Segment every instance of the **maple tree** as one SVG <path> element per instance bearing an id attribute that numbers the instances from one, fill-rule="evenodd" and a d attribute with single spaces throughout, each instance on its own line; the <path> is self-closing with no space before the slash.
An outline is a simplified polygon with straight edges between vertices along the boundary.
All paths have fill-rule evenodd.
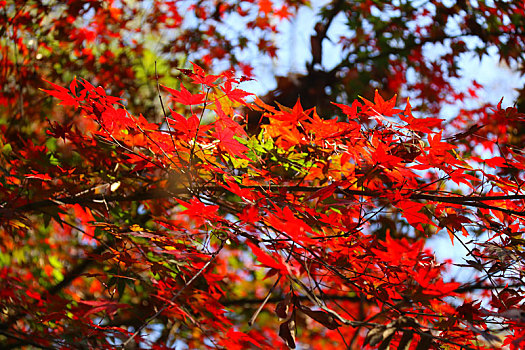
<path id="1" fill-rule="evenodd" d="M 458 75 L 456 55 L 469 50 L 464 36 L 478 36 L 484 42 L 474 50 L 482 56 L 495 45 L 501 58 L 514 65 L 522 62 L 524 8 L 520 2 L 470 3 L 463 1 L 445 5 L 433 0 L 424 4 L 334 1 L 322 8 L 311 44 L 312 59 L 297 82 L 282 78 L 277 89 L 261 99 L 243 90 L 242 82 L 250 78 L 251 67 L 240 59 L 242 49 L 253 46 L 271 57 L 278 53 L 269 37 L 305 3 L 298 1 L 100 2 L 96 1 L 44 2 L 1 2 L 2 91 L 0 97 L 0 311 L 1 348 L 88 349 L 148 347 L 162 349 L 180 345 L 189 348 L 311 348 L 479 349 L 505 346 L 520 350 L 525 342 L 523 291 L 524 160 L 521 127 L 525 116 L 519 108 L 485 105 L 446 121 L 437 115 L 442 105 L 466 98 L 454 89 L 450 79 Z M 348 55 L 329 72 L 322 67 L 322 46 L 334 17 L 348 15 L 349 36 L 340 39 Z M 448 272 L 452 262 L 437 260 L 428 239 L 443 234 L 450 238 L 450 246 L 463 246 L 469 254 L 455 264 L 472 271 L 470 278 L 455 279 Z M 433 60 L 422 54 L 427 43 L 446 43 L 453 51 Z M 246 31 L 233 38 L 224 34 L 229 20 L 246 20 Z M 255 130 L 250 112 L 266 121 Z M 458 33 L 450 34 L 447 22 L 456 20 Z M 393 93 L 413 93 L 412 99 L 397 99 Z M 409 72 L 416 72 L 417 82 L 406 81 Z M 229 63 L 226 70 L 217 69 L 223 61 Z M 151 39 L 158 35 L 177 39 Z"/>

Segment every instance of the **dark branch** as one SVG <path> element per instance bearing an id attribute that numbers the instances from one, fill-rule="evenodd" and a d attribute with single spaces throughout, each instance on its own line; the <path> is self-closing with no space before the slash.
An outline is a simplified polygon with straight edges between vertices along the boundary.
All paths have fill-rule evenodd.
<path id="1" fill-rule="evenodd" d="M 12 209 L 0 209 L 0 217 L 13 215 L 14 212 L 27 212 L 40 211 L 50 207 L 58 207 L 65 204 L 90 204 L 102 201 L 109 202 L 120 202 L 141 201 L 165 198 L 170 198 L 178 195 L 189 194 L 189 190 L 184 188 L 166 190 L 160 189 L 135 193 L 128 195 L 112 195 L 106 196 L 102 195 L 80 196 L 76 196 L 45 200 L 31 203 Z M 425 200 L 437 202 L 456 204 L 461 204 L 467 206 L 497 210 L 509 214 L 520 216 L 525 216 L 525 212 L 502 208 L 482 203 L 487 201 L 510 200 L 525 200 L 525 195 L 504 195 L 476 196 L 440 195 L 424 193 L 413 193 L 407 196 L 407 199 L 418 200 Z M 312 193 L 323 188 L 322 186 L 272 186 L 266 188 L 262 186 L 239 186 L 242 188 L 246 188 L 254 190 L 278 192 L 284 190 L 291 192 L 299 192 Z M 337 188 L 335 192 L 340 194 L 378 198 L 384 197 L 384 193 L 362 190 L 353 190 Z M 201 189 L 201 193 L 210 192 L 223 192 L 227 190 L 221 186 L 206 186 Z"/>
<path id="2" fill-rule="evenodd" d="M 221 301 L 221 304 L 227 307 L 235 306 L 252 305 L 257 305 L 263 302 L 263 299 L 259 298 L 239 298 L 241 299 L 227 300 Z M 326 295 L 320 296 L 317 297 L 321 300 L 334 300 L 347 301 L 360 302 L 363 300 L 357 296 L 339 295 Z M 283 298 L 278 296 L 268 298 L 267 304 L 272 304 L 277 303 L 283 300 Z M 297 295 L 296 298 L 301 301 L 308 301 L 310 300 L 307 296 L 301 295 Z"/>
<path id="3" fill-rule="evenodd" d="M 1 330 L 0 329 L 0 334 L 3 335 L 8 338 L 13 339 L 17 341 L 16 343 L 7 344 L 3 344 L 2 343 L 1 348 L 6 350 L 9 349 L 13 349 L 22 347 L 28 345 L 41 349 L 47 349 L 51 350 L 55 349 L 55 348 L 42 345 L 36 342 L 29 339 L 25 339 L 23 338 L 8 332 Z"/>
<path id="4" fill-rule="evenodd" d="M 337 15 L 342 9 L 345 1 L 343 0 L 336 0 L 333 4 L 326 15 L 323 17 L 322 21 L 318 22 L 315 26 L 316 34 L 311 37 L 311 46 L 312 60 L 307 66 L 309 74 L 313 74 L 314 65 L 318 63 L 322 63 L 322 43 L 327 37 L 327 33 L 334 19 Z"/>
<path id="5" fill-rule="evenodd" d="M 91 252 L 89 253 L 87 257 L 65 274 L 63 280 L 48 289 L 49 294 L 53 295 L 57 293 L 66 287 L 74 280 L 80 276 L 94 261 L 91 256 L 99 255 L 106 250 L 106 246 L 100 245 Z"/>
<path id="6" fill-rule="evenodd" d="M 497 286 L 481 284 L 470 284 L 459 287 L 454 291 L 458 294 L 480 290 L 490 290 L 508 288 L 512 288 L 523 287 L 520 285 L 507 286 L 499 285 Z M 262 298 L 239 298 L 241 299 L 224 300 L 219 302 L 224 306 L 229 307 L 252 305 L 257 305 L 264 301 Z M 340 301 L 363 302 L 363 299 L 357 296 L 343 295 L 334 295 L 324 294 L 316 296 L 321 300 L 326 301 Z M 283 300 L 283 297 L 277 296 L 268 298 L 267 303 L 270 304 L 274 304 Z M 307 296 L 301 295 L 297 295 L 296 298 L 301 301 L 307 301 L 311 300 Z"/>

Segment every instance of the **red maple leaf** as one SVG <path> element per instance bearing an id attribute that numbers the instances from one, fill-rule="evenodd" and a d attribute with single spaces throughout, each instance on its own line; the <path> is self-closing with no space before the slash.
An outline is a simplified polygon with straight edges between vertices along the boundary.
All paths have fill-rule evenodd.
<path id="1" fill-rule="evenodd" d="M 257 258 L 262 265 L 262 266 L 272 268 L 279 271 L 281 274 L 286 275 L 288 274 L 288 270 L 285 264 L 281 261 L 282 259 L 279 255 L 278 261 L 271 255 L 267 253 L 262 250 L 257 246 L 249 241 L 246 241 L 247 244 L 251 249 L 253 253 Z"/>
<path id="2" fill-rule="evenodd" d="M 272 12 L 273 12 L 273 8 L 272 7 L 273 5 L 271 1 L 269 0 L 260 0 L 259 3 L 259 11 L 267 15 Z"/>
<path id="3" fill-rule="evenodd" d="M 61 104 L 65 106 L 70 105 L 74 106 L 78 106 L 78 102 L 70 93 L 70 91 L 63 87 L 46 80 L 47 79 L 43 79 L 43 80 L 51 85 L 52 85 L 55 90 L 49 90 L 41 89 L 41 91 L 43 91 L 49 94 L 50 95 L 55 97 L 61 100 Z M 70 86 L 72 87 L 76 87 L 76 80 L 73 80 L 73 81 Z M 75 82 L 75 84 L 72 83 Z"/>
<path id="4" fill-rule="evenodd" d="M 362 97 L 361 98 L 365 104 L 368 108 L 365 113 L 372 117 L 378 117 L 391 116 L 400 112 L 400 109 L 395 109 L 397 95 L 395 95 L 391 99 L 386 101 L 382 98 L 377 90 L 375 90 L 374 103 L 373 103 Z"/>
<path id="5" fill-rule="evenodd" d="M 188 106 L 193 105 L 197 105 L 203 103 L 204 101 L 205 94 L 203 93 L 192 94 L 186 89 L 182 83 L 181 84 L 180 91 L 163 86 L 163 88 L 167 90 L 172 96 L 171 100 Z"/>
<path id="6" fill-rule="evenodd" d="M 278 17 L 280 20 L 284 19 L 288 19 L 293 14 L 291 13 L 286 5 L 283 5 L 280 9 L 274 12 L 274 15 Z"/>
<path id="7" fill-rule="evenodd" d="M 238 89 L 232 88 L 232 85 L 230 81 L 226 81 L 222 87 L 221 85 L 221 89 L 226 95 L 226 96 L 232 100 L 242 104 L 246 106 L 248 106 L 248 104 L 243 99 L 247 96 L 254 95 L 251 93 L 249 93 L 240 89 Z"/>

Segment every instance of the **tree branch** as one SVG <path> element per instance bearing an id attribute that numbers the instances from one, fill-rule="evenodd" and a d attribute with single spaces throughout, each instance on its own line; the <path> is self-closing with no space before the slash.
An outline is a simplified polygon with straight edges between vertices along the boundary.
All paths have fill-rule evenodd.
<path id="1" fill-rule="evenodd" d="M 58 283 L 54 285 L 47 290 L 49 294 L 53 295 L 56 294 L 64 288 L 68 286 L 71 282 L 80 276 L 93 262 L 91 256 L 95 255 L 99 255 L 107 249 L 105 245 L 100 245 L 88 254 L 88 256 L 69 271 L 65 274 L 63 279 Z"/>
<path id="2" fill-rule="evenodd" d="M 125 349 L 128 344 L 150 323 L 155 319 L 165 310 L 181 295 L 183 291 L 191 285 L 208 267 L 215 260 L 218 255 L 222 250 L 224 246 L 225 241 L 222 241 L 220 247 L 212 254 L 210 259 L 205 263 L 203 267 L 199 269 L 187 283 L 171 298 L 169 303 L 167 303 L 152 316 L 145 321 L 135 332 L 122 343 L 121 348 Z"/>
<path id="3" fill-rule="evenodd" d="M 221 305 L 228 307 L 235 306 L 252 305 L 256 305 L 261 303 L 266 299 L 256 298 L 241 298 L 239 299 L 220 301 Z M 322 300 L 338 300 L 343 301 L 362 302 L 361 298 L 356 296 L 340 295 L 324 295 L 322 296 L 316 296 Z M 279 296 L 269 297 L 266 303 L 271 304 L 277 303 L 283 300 L 283 298 Z M 296 295 L 295 298 L 301 301 L 308 301 L 310 300 L 307 296 L 301 295 Z"/>
<path id="4" fill-rule="evenodd" d="M 13 209 L 0 209 L 0 217 L 5 216 L 10 216 L 15 212 L 19 213 L 24 212 L 41 211 L 46 208 L 53 207 L 57 207 L 67 204 L 87 204 L 96 203 L 101 201 L 112 202 L 120 202 L 141 201 L 173 197 L 177 195 L 188 194 L 191 192 L 186 188 L 166 189 L 159 189 L 135 193 L 128 195 L 115 195 L 103 196 L 105 195 L 75 196 L 44 200 L 26 204 Z M 496 210 L 519 216 L 525 216 L 525 212 L 518 211 L 492 206 L 482 202 L 504 200 L 525 200 L 525 195 L 492 195 L 464 196 L 452 195 L 448 196 L 425 193 L 414 193 L 407 196 L 407 199 L 426 200 L 430 201 L 464 205 L 469 206 Z M 253 190 L 279 192 L 283 190 L 290 192 L 299 192 L 312 193 L 327 187 L 325 186 L 300 186 L 276 185 L 266 188 L 262 186 L 244 186 L 240 185 L 240 188 Z M 360 196 L 379 198 L 384 197 L 384 193 L 364 190 L 355 190 L 336 188 L 335 193 L 347 195 Z M 205 186 L 201 188 L 201 192 L 222 192 L 227 191 L 223 186 Z"/>
<path id="5" fill-rule="evenodd" d="M 316 34 L 311 37 L 311 47 L 312 61 L 307 65 L 307 69 L 310 75 L 313 73 L 314 65 L 317 63 L 322 64 L 322 45 L 323 41 L 327 38 L 327 33 L 334 19 L 341 10 L 345 1 L 343 0 L 335 0 L 332 7 L 324 17 L 322 21 L 318 22 L 315 26 Z"/>
<path id="6" fill-rule="evenodd" d="M 16 343 L 6 344 L 2 344 L 2 349 L 6 350 L 9 349 L 13 349 L 25 346 L 26 345 L 30 345 L 37 348 L 41 349 L 50 350 L 56 349 L 57 348 L 45 346 L 38 343 L 29 339 L 25 339 L 23 338 L 3 330 L 0 330 L 0 334 L 5 336 L 5 337 L 13 339 L 18 341 Z"/>

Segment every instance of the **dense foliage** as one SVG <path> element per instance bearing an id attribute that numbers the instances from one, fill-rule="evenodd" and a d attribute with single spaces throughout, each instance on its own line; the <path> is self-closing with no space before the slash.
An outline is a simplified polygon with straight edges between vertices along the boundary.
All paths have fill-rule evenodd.
<path id="1" fill-rule="evenodd" d="M 278 89 L 259 99 L 241 88 L 253 71 L 242 55 L 252 49 L 272 57 L 279 54 L 271 39 L 279 26 L 308 4 L 298 1 L 121 1 L 0 1 L 1 92 L 0 97 L 0 341 L 2 348 L 84 349 L 125 348 L 284 348 L 479 349 L 507 346 L 519 350 L 525 343 L 523 248 L 525 162 L 520 99 L 516 107 L 484 106 L 445 121 L 437 115 L 444 104 L 460 101 L 467 95 L 452 88 L 460 53 L 472 50 L 482 56 L 493 46 L 510 66 L 522 65 L 525 15 L 521 1 L 478 3 L 334 1 L 321 8 L 311 41 L 311 59 L 301 77 L 279 77 Z M 450 237 L 450 248 L 461 246 L 469 253 L 455 264 L 473 273 L 456 281 L 448 272 L 452 263 L 436 260 L 429 239 L 439 235 Z M 331 23 L 346 16 L 348 35 L 338 39 L 345 54 L 341 63 L 328 70 L 323 65 L 322 44 L 328 40 Z M 451 51 L 431 58 L 423 54 L 428 44 L 439 44 Z M 466 37 L 479 37 L 474 48 L 465 43 Z M 398 100 L 393 92 L 413 97 Z"/>

